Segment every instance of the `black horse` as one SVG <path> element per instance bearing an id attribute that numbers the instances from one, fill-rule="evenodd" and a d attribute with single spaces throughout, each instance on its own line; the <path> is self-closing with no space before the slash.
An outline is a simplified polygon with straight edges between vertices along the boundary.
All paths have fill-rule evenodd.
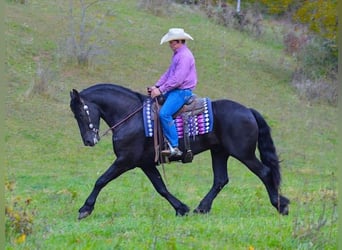
<path id="1" fill-rule="evenodd" d="M 127 171 L 139 166 L 149 179 L 158 193 L 168 201 L 176 211 L 176 215 L 186 215 L 190 210 L 188 206 L 183 203 L 170 193 L 166 187 L 155 161 L 155 151 L 153 138 L 145 136 L 144 130 L 142 106 L 145 100 L 149 97 L 118 85 L 104 83 L 94 85 L 79 92 L 74 89 L 70 93 L 71 98 L 70 107 L 78 124 L 81 136 L 85 146 L 94 146 L 100 139 L 99 133 L 100 117 L 104 120 L 112 131 L 113 148 L 116 158 L 112 165 L 98 178 L 92 191 L 79 211 L 79 219 L 83 219 L 92 213 L 98 195 L 102 188 L 111 181 Z M 271 203 L 281 215 L 287 215 L 289 211 L 289 200 L 278 193 L 281 180 L 279 161 L 271 135 L 269 127 L 263 117 L 255 110 L 246 107 L 238 103 L 228 100 L 217 100 L 212 102 L 212 108 L 214 120 L 213 131 L 204 135 L 196 136 L 194 140 L 191 139 L 191 149 L 194 155 L 210 149 L 212 160 L 212 168 L 214 176 L 213 186 L 194 211 L 196 213 L 206 213 L 210 212 L 213 201 L 218 194 L 228 182 L 227 163 L 229 157 L 231 156 L 237 159 L 249 168 L 264 184 L 268 193 Z M 255 155 L 257 144 L 260 155 L 260 161 Z M 184 143 L 180 139 L 180 149 L 184 148 Z"/>

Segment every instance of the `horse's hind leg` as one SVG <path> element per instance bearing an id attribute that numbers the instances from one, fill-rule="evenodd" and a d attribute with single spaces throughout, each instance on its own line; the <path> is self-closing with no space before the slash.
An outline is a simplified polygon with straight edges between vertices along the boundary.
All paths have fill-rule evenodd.
<path id="1" fill-rule="evenodd" d="M 244 160 L 239 159 L 242 162 L 256 175 L 257 175 L 264 184 L 268 193 L 270 200 L 271 204 L 275 207 L 280 214 L 287 215 L 289 211 L 288 204 L 290 203 L 288 199 L 285 197 L 279 194 L 279 183 L 275 183 L 274 179 L 273 178 L 271 169 L 263 164 L 262 164 L 255 156 L 250 159 Z"/>
<path id="2" fill-rule="evenodd" d="M 214 178 L 213 184 L 210 190 L 207 194 L 202 200 L 198 206 L 194 211 L 194 213 L 209 213 L 211 209 L 213 201 L 216 197 L 218 194 L 228 182 L 229 181 L 228 177 L 227 168 L 227 162 L 229 155 L 221 149 L 211 149 L 212 163 Z"/>
<path id="3" fill-rule="evenodd" d="M 181 216 L 186 215 L 190 211 L 189 207 L 180 201 L 168 191 L 162 178 L 157 168 L 148 166 L 149 167 L 142 167 L 143 172 L 144 172 L 151 182 L 158 193 L 168 201 L 176 211 L 176 215 L 180 215 Z"/>

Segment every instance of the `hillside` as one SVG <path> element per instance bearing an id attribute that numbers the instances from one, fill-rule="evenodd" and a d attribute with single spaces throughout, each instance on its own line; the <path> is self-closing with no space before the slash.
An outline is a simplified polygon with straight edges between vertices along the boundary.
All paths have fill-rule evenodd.
<path id="1" fill-rule="evenodd" d="M 32 211 L 33 229 L 24 243 L 18 243 L 19 234 L 6 222 L 6 229 L 11 228 L 7 236 L 6 249 L 31 249 L 55 246 L 59 249 L 73 248 L 90 249 L 95 246 L 104 250 L 109 243 L 125 250 L 137 245 L 141 249 L 162 249 L 166 247 L 176 249 L 202 249 L 213 245 L 217 249 L 246 249 L 251 246 L 257 249 L 268 245 L 270 249 L 295 249 L 308 247 L 334 249 L 337 232 L 336 218 L 337 172 L 337 111 L 334 107 L 309 103 L 299 98 L 289 84 L 295 63 L 285 55 L 277 34 L 281 33 L 281 27 L 270 27 L 264 37 L 258 39 L 217 25 L 207 19 L 197 9 L 187 6 L 173 5 L 168 15 L 155 16 L 138 8 L 137 1 L 110 1 L 91 7 L 91 18 L 101 18 L 103 13 L 108 13 L 97 34 L 105 48 L 105 53 L 94 60 L 90 67 L 82 67 L 66 62 L 64 43 L 69 26 L 67 15 L 69 1 L 44 1 L 32 0 L 25 4 L 20 4 L 15 1 L 6 1 L 5 31 L 6 51 L 6 79 L 8 92 L 5 98 L 6 109 L 5 150 L 5 181 L 14 185 L 13 191 L 6 190 L 6 204 L 12 204 L 14 200 L 32 200 L 32 204 L 26 208 Z M 94 148 L 83 147 L 76 123 L 69 109 L 69 92 L 73 87 L 80 90 L 97 82 L 110 82 L 125 86 L 142 93 L 157 80 L 169 63 L 171 52 L 167 45 L 159 46 L 160 37 L 171 27 L 182 27 L 195 38 L 188 43 L 196 58 L 199 82 L 196 94 L 214 99 L 231 99 L 260 111 L 272 127 L 273 137 L 282 162 L 283 183 L 282 192 L 292 199 L 289 217 L 279 217 L 269 206 L 263 184 L 236 160 L 230 160 L 230 172 L 232 181 L 219 196 L 215 202 L 212 215 L 205 217 L 189 216 L 182 221 L 175 217 L 168 205 L 155 192 L 141 171 L 134 171 L 111 183 L 101 197 L 93 216 L 83 223 L 76 223 L 77 212 L 96 179 L 113 160 L 110 137 L 105 138 Z M 167 167 L 168 186 L 178 196 L 195 205 L 211 185 L 211 170 L 209 154 L 205 153 L 188 165 L 175 164 Z M 40 95 L 34 95 L 34 86 L 41 81 L 45 81 L 47 89 Z M 328 222 L 318 228 L 324 218 Z M 102 123 L 101 131 L 107 129 Z M 185 171 L 181 176 L 180 167 Z"/>

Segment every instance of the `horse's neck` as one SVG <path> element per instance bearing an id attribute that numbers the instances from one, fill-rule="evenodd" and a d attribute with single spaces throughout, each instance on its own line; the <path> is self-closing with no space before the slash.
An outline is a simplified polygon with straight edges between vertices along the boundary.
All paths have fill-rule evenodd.
<path id="1" fill-rule="evenodd" d="M 123 122 L 128 119 L 129 119 L 130 115 L 131 115 L 141 108 L 143 104 L 142 103 L 139 99 L 126 98 L 122 97 L 114 97 L 106 99 L 104 100 L 110 100 L 104 103 L 98 103 L 98 105 L 101 111 L 100 112 L 100 117 L 106 122 L 108 126 L 112 126 L 119 123 Z"/>

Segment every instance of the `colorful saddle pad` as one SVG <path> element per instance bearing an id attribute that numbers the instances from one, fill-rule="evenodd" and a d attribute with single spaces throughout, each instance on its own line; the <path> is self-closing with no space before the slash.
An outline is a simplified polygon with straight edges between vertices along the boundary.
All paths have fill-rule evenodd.
<path id="1" fill-rule="evenodd" d="M 211 102 L 209 98 L 202 98 L 204 107 L 202 112 L 195 115 L 191 115 L 191 112 L 188 112 L 190 115 L 184 116 L 183 113 L 178 115 L 174 120 L 177 130 L 179 139 L 184 137 L 184 125 L 187 121 L 183 120 L 187 118 L 188 130 L 189 136 L 193 136 L 205 134 L 211 132 L 213 127 L 213 118 Z M 154 121 L 153 123 L 154 117 L 154 112 L 152 106 L 153 102 L 151 98 L 147 98 L 144 104 L 143 113 L 144 120 L 145 132 L 146 137 L 153 137 Z"/>

